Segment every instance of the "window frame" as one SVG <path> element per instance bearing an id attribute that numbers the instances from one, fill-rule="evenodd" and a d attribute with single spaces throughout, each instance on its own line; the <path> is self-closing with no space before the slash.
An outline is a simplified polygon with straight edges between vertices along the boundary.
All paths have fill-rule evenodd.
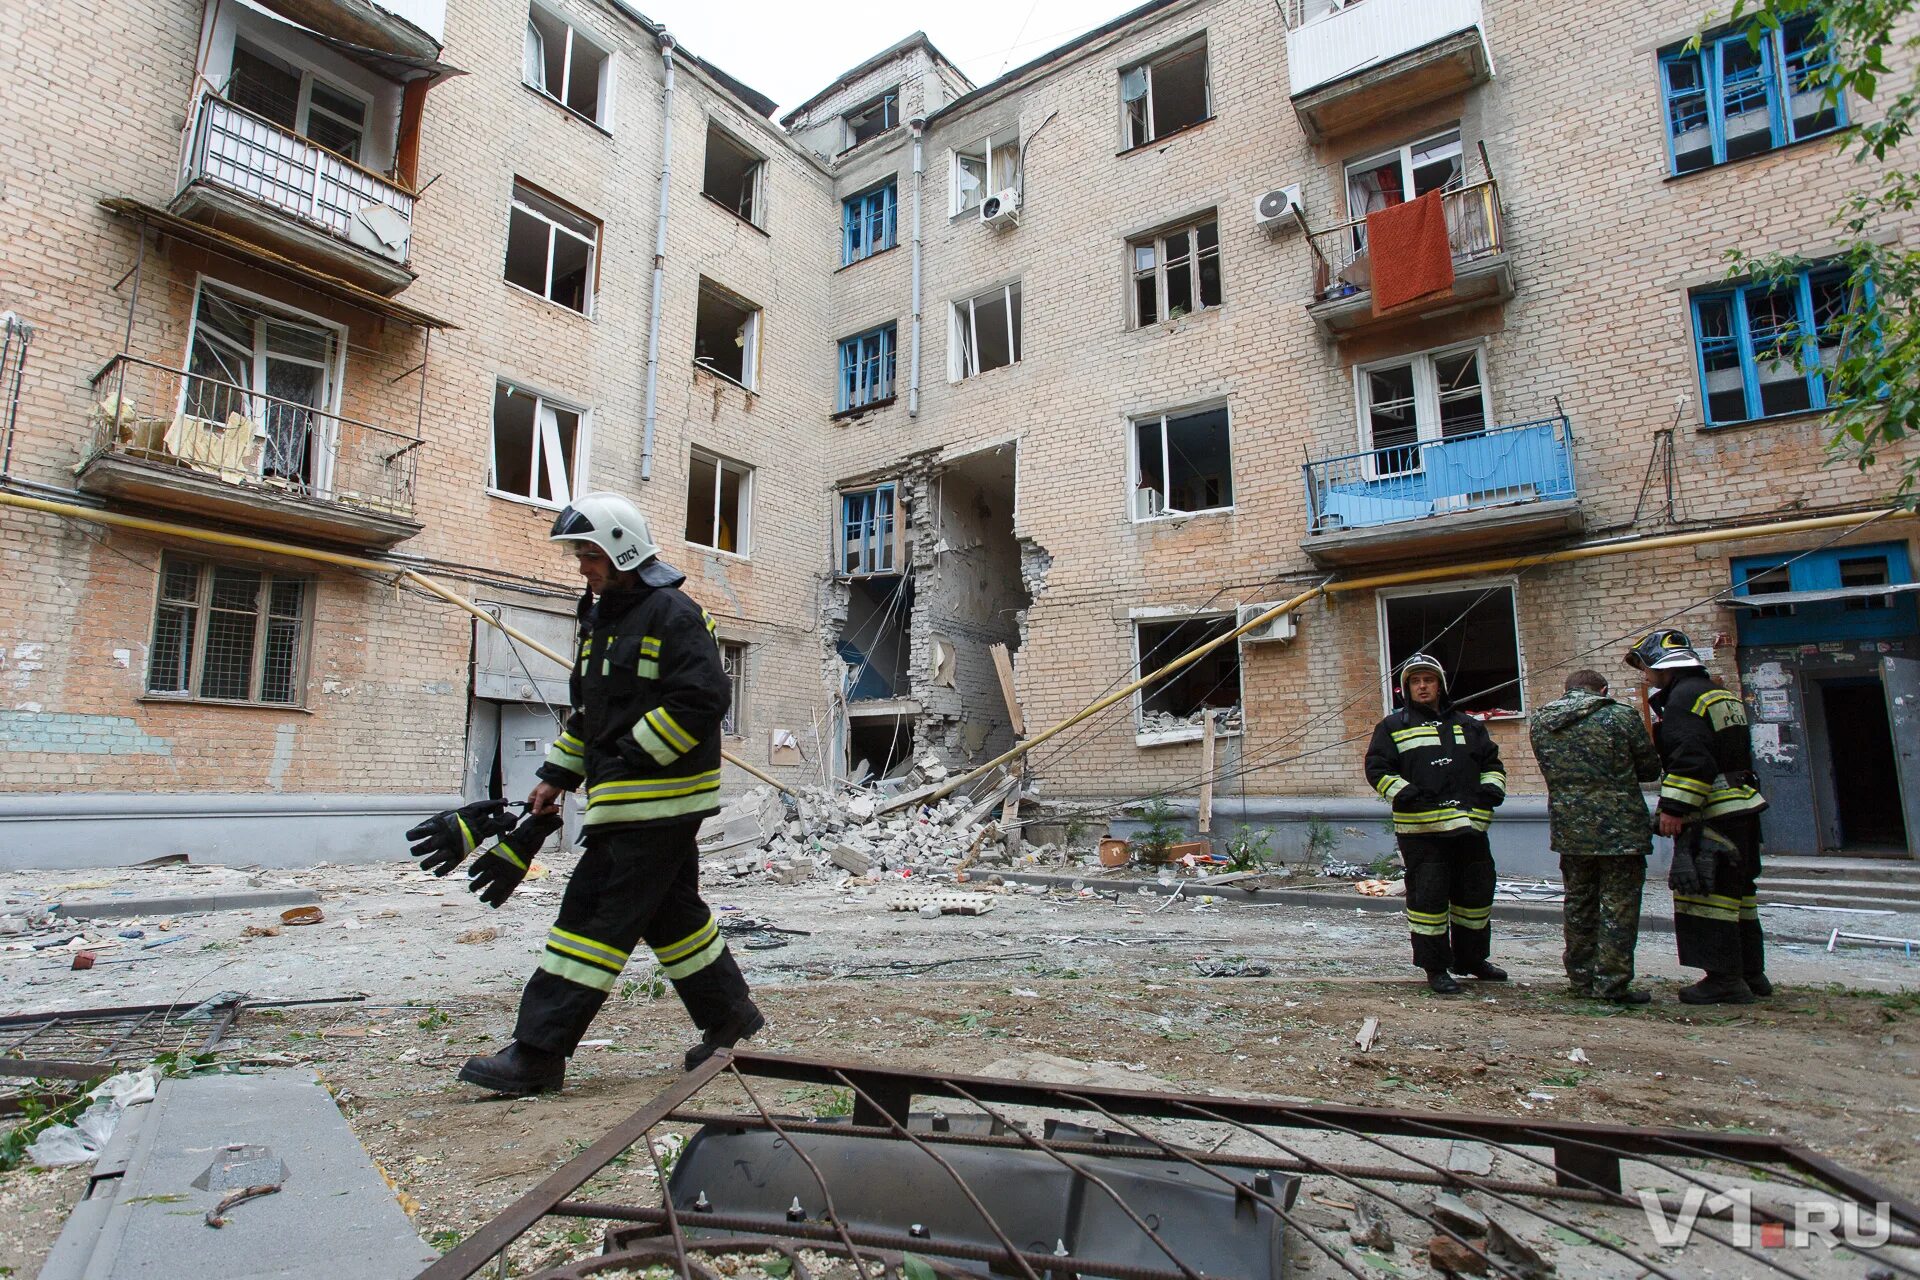
<path id="1" fill-rule="evenodd" d="M 1141 606 L 1128 609 L 1128 623 L 1132 653 L 1132 671 L 1136 677 L 1149 674 L 1141 641 L 1142 625 L 1179 625 L 1189 623 L 1225 622 L 1230 630 L 1237 625 L 1237 609 L 1199 609 L 1180 607 Z M 1130 695 L 1135 746 L 1141 749 L 1200 741 L 1206 732 L 1203 725 L 1163 731 L 1149 731 L 1144 728 L 1148 688 L 1142 687 Z M 1240 646 L 1237 640 L 1232 644 L 1238 676 L 1238 696 L 1235 704 L 1241 713 L 1241 726 L 1236 729 L 1216 727 L 1215 738 L 1242 736 L 1246 728 L 1246 671 Z M 1155 654 L 1153 671 L 1184 654 Z"/>
<path id="2" fill-rule="evenodd" d="M 889 174 L 883 180 L 842 199 L 842 238 L 841 267 L 851 266 L 898 246 L 898 175 Z M 857 253 L 854 245 L 856 225 L 865 231 L 864 244 Z M 873 233 L 876 216 L 884 243 L 876 243 Z"/>
<path id="3" fill-rule="evenodd" d="M 1136 525 L 1171 520 L 1182 520 L 1199 516 L 1233 514 L 1237 509 L 1238 487 L 1234 486 L 1233 415 L 1230 402 L 1224 398 L 1161 411 L 1130 415 L 1126 420 L 1128 443 L 1128 468 L 1127 503 L 1130 522 Z M 1171 488 L 1170 467 L 1169 420 L 1196 416 L 1218 410 L 1226 414 L 1228 473 L 1229 486 L 1233 486 L 1234 499 L 1221 506 L 1192 509 L 1174 509 L 1167 505 L 1168 495 L 1162 492 L 1160 512 L 1142 516 L 1139 512 L 1133 495 L 1140 491 L 1143 476 L 1139 448 L 1139 428 L 1158 419 L 1163 483 Z"/>
<path id="4" fill-rule="evenodd" d="M 692 361 L 695 367 L 751 393 L 758 394 L 757 380 L 760 366 L 759 349 L 765 308 L 705 276 L 700 276 L 696 291 L 695 350 Z M 699 300 L 708 294 L 729 307 L 746 311 L 748 316 L 743 328 L 741 377 L 736 378 L 707 361 L 701 360 L 698 354 L 699 315 Z"/>
<path id="5" fill-rule="evenodd" d="M 1128 280 L 1129 327 L 1137 331 L 1173 321 L 1168 303 L 1167 273 L 1171 259 L 1165 250 L 1165 241 L 1177 236 L 1187 236 L 1189 246 L 1187 262 L 1191 273 L 1193 306 L 1181 315 L 1191 316 L 1217 310 L 1225 306 L 1224 268 L 1217 208 L 1175 225 L 1128 239 L 1126 245 Z M 1150 269 L 1155 281 L 1156 315 L 1152 320 L 1142 320 L 1139 304 L 1139 285 L 1148 273 L 1138 266 L 1138 251 L 1151 247 L 1156 264 Z M 1210 305 L 1205 303 L 1201 283 L 1201 261 L 1210 257 L 1219 283 L 1220 300 Z M 1214 242 L 1210 250 L 1201 248 L 1199 233 L 1206 226 L 1214 227 Z"/>
<path id="6" fill-rule="evenodd" d="M 306 711 L 319 578 L 314 575 L 278 571 L 263 565 L 225 560 L 168 550 L 161 554 L 150 613 L 147 668 L 142 678 L 141 701 Z M 208 630 L 211 622 L 211 585 L 215 571 L 222 568 L 261 575 L 261 585 L 255 599 L 253 648 L 248 677 L 250 697 L 242 699 L 202 696 Z M 154 690 L 154 638 L 164 606 L 187 604 L 165 596 L 168 567 L 175 564 L 192 565 L 196 572 L 191 644 L 185 691 Z M 290 684 L 298 696 L 287 702 L 267 701 L 257 696 L 264 688 L 268 634 L 273 620 L 289 617 L 270 612 L 274 586 L 281 581 L 301 584 L 301 611 L 297 619 L 296 665 Z"/>
<path id="7" fill-rule="evenodd" d="M 1015 279 L 952 301 L 949 308 L 949 382 L 958 382 L 1003 368 L 1010 368 L 1020 364 L 1024 354 L 1025 321 L 1022 313 L 1016 320 L 1015 298 L 1019 299 L 1023 313 L 1024 299 L 1023 280 Z M 979 303 L 994 296 L 997 291 L 1006 310 L 1010 360 L 1006 364 L 987 369 L 980 368 L 977 312 Z M 965 308 L 966 342 L 961 342 L 962 308 Z"/>
<path id="8" fill-rule="evenodd" d="M 901 85 L 897 83 L 839 114 L 845 131 L 845 144 L 841 149 L 842 154 L 886 134 L 901 126 L 900 111 Z M 855 119 L 877 108 L 882 109 L 883 126 L 866 138 L 856 138 L 857 127 L 854 123 Z"/>
<path id="9" fill-rule="evenodd" d="M 724 487 L 724 474 L 731 473 L 739 477 L 738 526 L 735 532 L 736 549 L 730 550 L 713 543 L 699 542 L 689 535 L 682 534 L 687 545 L 712 554 L 748 561 L 751 557 L 752 545 L 751 538 L 753 521 L 751 509 L 756 468 L 751 465 L 694 445 L 689 451 L 688 518 L 692 513 L 692 461 L 703 461 L 714 467 L 714 482 L 710 512 L 711 528 L 716 541 L 721 527 L 720 513 Z"/>
<path id="10" fill-rule="evenodd" d="M 591 321 L 596 318 L 600 262 L 599 243 L 605 225 L 592 215 L 552 196 L 530 183 L 515 176 L 508 210 L 507 251 L 503 256 L 502 281 L 509 287 Z M 512 223 L 515 213 L 522 213 L 547 227 L 547 247 L 544 292 L 536 292 L 506 275 L 512 249 Z M 553 297 L 555 252 L 558 236 L 563 234 L 586 243 L 588 252 L 583 307 L 577 309 Z M 524 191 L 540 201 L 552 204 L 592 226 L 594 235 L 589 239 L 521 198 Z"/>
<path id="11" fill-rule="evenodd" d="M 505 376 L 495 378 L 496 408 L 499 388 L 506 387 L 511 394 L 530 395 L 534 401 L 534 428 L 530 434 L 529 487 L 537 490 L 539 477 L 544 473 L 544 428 L 540 420 L 540 409 L 547 404 L 577 416 L 567 499 L 558 501 L 539 498 L 536 493 L 521 494 L 498 487 L 495 463 L 498 445 L 496 433 L 496 409 L 489 410 L 489 440 L 485 492 L 491 497 L 548 510 L 563 510 L 570 502 L 572 497 L 588 491 L 587 477 L 593 414 L 590 409 Z"/>
<path id="12" fill-rule="evenodd" d="M 765 230 L 766 199 L 768 187 L 768 161 L 766 156 L 740 138 L 717 118 L 708 117 L 703 158 L 701 192 L 705 196 L 758 229 Z M 717 134 L 722 145 L 749 162 L 751 174 L 749 200 L 750 212 L 741 213 L 737 203 L 707 187 L 707 160 L 715 143 Z"/>
<path id="13" fill-rule="evenodd" d="M 1702 425 L 1709 430 L 1830 412 L 1840 405 L 1828 399 L 1823 362 L 1797 373 L 1807 386 L 1808 406 L 1769 413 L 1753 411 L 1762 408 L 1759 372 L 1747 303 L 1749 292 L 1773 292 L 1778 282 L 1766 280 L 1746 280 L 1730 286 L 1691 290 L 1687 298 Z M 1739 354 L 1743 398 L 1748 415 L 1739 418 L 1717 419 L 1712 414 L 1707 365 L 1708 342 L 1732 343 Z M 1813 295 L 1815 278 L 1847 278 L 1848 268 L 1843 262 L 1806 262 L 1794 273 L 1796 348 L 1810 337 L 1817 339 L 1819 330 Z M 1708 339 L 1702 320 L 1703 306 L 1726 304 L 1732 330 L 1727 336 Z M 1860 281 L 1865 303 L 1872 303 L 1873 284 L 1871 278 Z M 1805 350 L 1796 350 L 1791 357 L 1798 368 Z"/>
<path id="14" fill-rule="evenodd" d="M 530 0 L 523 43 L 522 83 L 548 101 L 606 133 L 612 134 L 616 73 L 616 53 L 610 44 L 603 45 L 591 31 L 582 36 L 580 24 L 569 19 L 553 6 Z M 576 38 L 603 54 L 602 72 L 596 100 L 596 114 L 588 115 L 568 103 L 574 64 L 573 45 Z M 563 56 L 562 91 L 557 96 L 545 86 L 544 36 L 532 23 L 532 13 L 537 10 L 567 30 L 567 44 Z M 541 83 L 535 84 L 526 74 L 528 35 L 538 35 L 542 45 L 542 68 Z"/>
<path id="15" fill-rule="evenodd" d="M 1207 31 L 1202 30 L 1144 57 L 1122 65 L 1118 70 L 1116 81 L 1119 97 L 1121 154 L 1143 148 L 1210 121 L 1214 116 L 1211 49 Z M 1203 62 L 1201 85 L 1206 109 L 1201 117 L 1164 133 L 1154 133 L 1154 71 L 1196 48 L 1201 51 Z M 1126 97 L 1126 80 L 1129 74 L 1140 69 L 1146 72 L 1145 91 L 1139 100 Z M 1138 100 L 1144 102 L 1145 137 L 1135 139 L 1129 103 Z"/>
<path id="16" fill-rule="evenodd" d="M 905 572 L 905 514 L 898 481 L 890 480 L 836 491 L 836 504 L 838 508 L 835 577 L 841 579 L 902 576 Z M 867 513 L 861 521 L 861 568 L 847 568 L 847 548 L 853 523 L 849 517 L 850 503 L 860 498 L 872 498 Z M 884 536 L 878 529 L 881 494 L 886 494 L 890 528 Z M 886 564 L 878 565 L 877 551 L 885 550 Z"/>
<path id="17" fill-rule="evenodd" d="M 747 689 L 747 657 L 750 646 L 744 642 L 722 638 L 718 642 L 722 669 L 729 681 L 731 695 L 728 710 L 722 721 L 721 730 L 724 737 L 739 739 L 746 736 L 745 704 Z M 729 651 L 734 653 L 733 661 L 729 663 Z"/>
<path id="18" fill-rule="evenodd" d="M 1915 593 L 1889 591 L 1886 596 L 1801 602 L 1763 608 L 1735 607 L 1737 635 L 1742 646 L 1789 646 L 1836 641 L 1882 639 L 1911 634 L 1920 605 Z M 1845 585 L 1840 572 L 1847 562 L 1877 559 L 1883 563 L 1888 588 L 1913 583 L 1915 559 L 1907 541 L 1897 540 L 1730 557 L 1727 566 L 1729 602 L 1769 591 L 1751 589 L 1752 578 L 1784 570 L 1787 592 L 1828 590 Z"/>
<path id="19" fill-rule="evenodd" d="M 1527 687 L 1527 658 L 1523 631 L 1519 624 L 1518 575 L 1501 575 L 1492 577 L 1470 578 L 1429 585 L 1376 589 L 1377 635 L 1381 675 L 1382 706 L 1387 714 L 1396 709 L 1393 697 L 1393 655 L 1390 642 L 1389 601 L 1430 595 L 1475 593 L 1505 588 L 1511 603 L 1510 614 L 1514 633 L 1516 710 L 1504 715 L 1462 712 L 1484 722 L 1521 722 L 1530 714 Z M 1460 691 L 1449 689 L 1450 696 Z"/>
<path id="20" fill-rule="evenodd" d="M 1493 430 L 1497 426 L 1488 357 L 1490 343 L 1482 338 L 1354 365 L 1357 451 L 1367 455 L 1363 463 L 1366 480 L 1395 478 L 1425 473 L 1423 450 L 1416 465 L 1405 470 L 1383 471 L 1378 468 L 1378 454 L 1384 449 L 1404 447 L 1412 448 L 1450 438 L 1442 433 L 1442 407 L 1437 362 L 1444 358 L 1470 352 L 1475 354 L 1484 423 L 1478 434 Z M 1416 439 L 1407 446 L 1377 446 L 1373 440 L 1371 390 L 1368 375 L 1374 371 L 1410 364 L 1413 368 Z"/>
<path id="21" fill-rule="evenodd" d="M 994 152 L 1011 149 L 1014 153 L 1014 173 L 1009 183 L 1016 189 L 1020 186 L 1021 145 L 1018 129 L 1007 129 L 985 135 L 971 146 L 949 148 L 950 218 L 956 218 L 978 209 L 983 202 L 1001 189 L 994 186 Z M 974 154 L 976 147 L 982 159 L 984 175 L 975 199 L 970 203 L 966 202 L 961 188 L 962 158 Z"/>
<path id="22" fill-rule="evenodd" d="M 1357 246 L 1364 243 L 1364 220 L 1369 210 L 1355 210 L 1352 180 L 1354 173 L 1381 168 L 1389 159 L 1397 161 L 1400 172 L 1402 194 L 1415 189 L 1413 156 L 1420 150 L 1445 141 L 1451 135 L 1459 165 L 1456 176 L 1436 190 L 1463 190 L 1467 185 L 1467 153 L 1461 124 L 1456 122 L 1446 127 L 1387 148 L 1343 162 L 1340 177 L 1342 198 L 1348 221 L 1359 221 Z M 1403 201 L 1418 198 L 1417 196 L 1404 196 Z"/>
<path id="23" fill-rule="evenodd" d="M 839 340 L 837 344 L 838 362 L 836 393 L 837 414 L 849 414 L 886 405 L 896 399 L 897 379 L 897 320 L 888 322 Z M 875 393 L 856 399 L 853 382 L 868 383 L 866 372 L 869 365 L 878 365 L 879 372 L 872 382 Z M 872 339 L 876 348 L 872 356 L 865 355 L 865 344 Z"/>
<path id="24" fill-rule="evenodd" d="M 249 31 L 235 32 L 228 67 L 228 84 L 221 87 L 221 97 L 232 103 L 228 95 L 233 74 L 231 58 L 243 48 L 250 56 L 275 65 L 299 80 L 294 107 L 294 121 L 287 128 L 304 141 L 369 172 L 374 172 L 366 147 L 374 140 L 373 129 L 374 102 L 366 93 L 281 52 Z M 316 84 L 358 105 L 362 112 L 356 143 L 356 154 L 350 155 L 318 141 L 312 136 L 311 127 L 314 109 L 313 89 Z M 330 108 L 321 105 L 318 110 L 328 118 L 343 124 L 352 124 Z M 243 111 L 249 109 L 234 102 Z"/>
<path id="25" fill-rule="evenodd" d="M 1755 155 L 1727 158 L 1725 49 L 1734 43 L 1751 48 L 1744 28 L 1724 30 L 1700 40 L 1698 49 L 1670 45 L 1657 54 L 1656 65 L 1668 178 L 1682 177 L 1750 159 L 1802 142 L 1832 135 L 1852 125 L 1847 95 L 1842 91 L 1830 105 L 1835 117 L 1833 125 L 1799 135 L 1792 112 L 1792 66 L 1786 52 L 1786 27 L 1812 26 L 1814 19 L 1807 17 L 1763 30 L 1760 47 L 1765 59 L 1761 81 L 1767 100 L 1770 145 Z M 1696 95 L 1703 96 L 1709 140 L 1709 159 L 1704 165 L 1680 170 L 1675 127 L 1675 101 Z M 1669 68 L 1690 62 L 1697 67 L 1700 88 L 1675 91 Z M 1826 64 L 1830 66 L 1833 56 L 1830 45 Z"/>

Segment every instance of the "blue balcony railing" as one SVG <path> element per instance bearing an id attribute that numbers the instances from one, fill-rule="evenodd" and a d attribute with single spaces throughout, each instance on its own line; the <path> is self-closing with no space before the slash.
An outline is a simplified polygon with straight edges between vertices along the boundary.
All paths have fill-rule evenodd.
<path id="1" fill-rule="evenodd" d="M 1418 442 L 1311 462 L 1304 466 L 1310 533 L 1328 533 L 1507 505 L 1569 499 L 1575 496 L 1571 425 L 1565 415 L 1431 441 Z"/>

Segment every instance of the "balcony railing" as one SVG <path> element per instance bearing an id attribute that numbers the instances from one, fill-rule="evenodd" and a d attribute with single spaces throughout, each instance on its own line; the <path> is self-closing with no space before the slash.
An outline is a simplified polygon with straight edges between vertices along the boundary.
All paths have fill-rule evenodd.
<path id="1" fill-rule="evenodd" d="M 258 201 L 377 256 L 402 265 L 408 261 L 413 194 L 392 181 L 210 92 L 200 101 L 186 181 L 203 181 Z"/>
<path id="2" fill-rule="evenodd" d="M 1563 415 L 1425 442 L 1416 442 L 1312 462 L 1304 466 L 1310 534 L 1329 533 L 1508 505 L 1570 499 L 1575 496 L 1571 425 Z"/>
<path id="3" fill-rule="evenodd" d="M 1331 301 L 1371 291 L 1373 278 L 1371 257 L 1366 235 L 1366 220 L 1362 218 L 1311 234 L 1314 302 Z M 1489 177 L 1441 195 L 1456 272 L 1464 265 L 1499 255 L 1504 249 L 1497 181 Z"/>
<path id="4" fill-rule="evenodd" d="M 1296 97 L 1320 86 L 1381 64 L 1462 31 L 1480 29 L 1482 22 L 1482 0 L 1348 0 L 1336 7 L 1325 0 L 1291 0 L 1289 12 L 1288 59 L 1291 94 Z"/>
<path id="5" fill-rule="evenodd" d="M 108 455 L 260 492 L 347 507 L 378 516 L 411 519 L 421 440 L 238 385 L 123 354 L 113 358 L 93 380 L 92 440 L 88 461 Z"/>

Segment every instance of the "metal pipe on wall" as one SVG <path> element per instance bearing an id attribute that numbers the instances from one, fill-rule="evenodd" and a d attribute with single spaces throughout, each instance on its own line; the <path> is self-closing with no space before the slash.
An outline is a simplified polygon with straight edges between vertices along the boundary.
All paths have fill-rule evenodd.
<path id="1" fill-rule="evenodd" d="M 657 413 L 659 348 L 669 212 L 674 91 L 675 87 L 674 38 L 662 28 L 657 36 L 664 69 L 664 84 L 662 98 L 662 147 L 647 346 L 644 419 L 639 478 L 644 482 L 651 479 Z"/>
<path id="2" fill-rule="evenodd" d="M 925 119 L 917 118 L 909 122 L 912 133 L 912 155 L 913 189 L 911 224 L 911 288 L 910 377 L 908 412 L 910 418 L 918 417 L 921 382 L 923 257 L 922 212 L 922 196 L 924 184 L 924 156 L 923 152 Z"/>

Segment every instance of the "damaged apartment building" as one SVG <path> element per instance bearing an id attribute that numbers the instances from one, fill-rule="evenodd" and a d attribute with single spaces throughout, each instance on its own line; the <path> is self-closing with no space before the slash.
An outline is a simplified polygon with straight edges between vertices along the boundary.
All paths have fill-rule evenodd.
<path id="1" fill-rule="evenodd" d="M 1769 534 L 1768 521 L 1871 513 L 1890 473 L 1823 466 L 1829 396 L 1820 368 L 1780 357 L 1852 305 L 1829 217 L 1872 174 L 1837 145 L 1870 104 L 1822 96 L 1817 29 L 1792 22 L 1753 45 L 1695 0 L 1594 8 L 1561 0 L 1154 0 L 978 87 L 918 33 L 874 54 L 786 112 L 620 1 L 162 0 L 130 26 L 77 7 L 63 28 L 12 20 L 24 72 L 10 80 L 4 293 L 19 408 L 8 412 L 7 492 L 156 521 L 102 530 L 45 510 L 0 512 L 12 598 L 0 613 L 0 816 L 23 846 L 78 860 L 136 827 L 154 848 L 249 849 L 291 816 L 328 856 L 364 856 L 453 798 L 524 794 L 564 696 L 564 671 L 464 614 L 331 553 L 436 575 L 543 644 L 566 648 L 578 585 L 544 537 L 555 510 L 588 488 L 633 493 L 716 625 L 735 693 L 727 750 L 792 785 L 885 776 L 931 755 L 953 770 L 980 762 L 1315 585 L 1359 581 L 1241 637 L 1032 752 L 1026 777 L 1044 798 L 1113 804 L 1217 780 L 1216 813 L 1288 832 L 1380 820 L 1358 756 L 1408 653 L 1436 650 L 1507 760 L 1510 797 L 1494 835 L 1505 866 L 1548 869 L 1544 800 L 1524 722 L 1578 665 L 1617 675 L 1624 635 L 1667 620 L 1690 631 L 1752 703 L 1774 852 L 1920 853 L 1920 643 L 1912 521 Z M 1723 530 L 1740 537 L 1559 564 L 1482 563 L 1648 534 Z M 1369 220 L 1437 206 L 1446 226 L 1418 255 L 1370 240 Z M 1790 285 L 1728 279 L 1729 250 L 1804 260 Z M 73 81 L 63 57 L 80 34 L 114 74 Z M 103 99 L 121 125 L 110 146 L 81 142 Z M 247 535 L 260 545 L 209 545 L 157 526 Z"/>

